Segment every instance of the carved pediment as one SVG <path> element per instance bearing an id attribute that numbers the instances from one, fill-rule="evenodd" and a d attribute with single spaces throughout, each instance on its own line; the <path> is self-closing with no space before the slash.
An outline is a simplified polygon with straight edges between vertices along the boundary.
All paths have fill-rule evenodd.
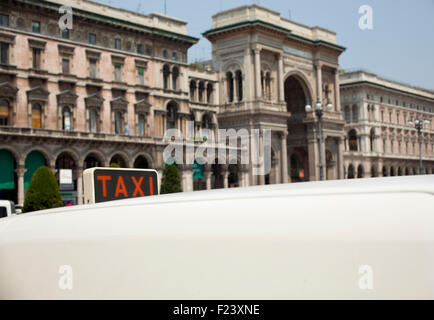
<path id="1" fill-rule="evenodd" d="M 58 104 L 61 105 L 71 105 L 75 106 L 76 104 L 77 97 L 78 97 L 73 91 L 69 90 L 67 90 L 60 92 L 57 96 Z"/>
<path id="2" fill-rule="evenodd" d="M 28 44 L 30 48 L 34 48 L 38 49 L 45 50 L 46 45 L 46 41 L 42 41 L 34 39 L 30 39 L 29 37 L 28 42 Z"/>
<path id="3" fill-rule="evenodd" d="M 152 105 L 145 99 L 143 99 L 138 101 L 137 101 L 135 105 L 135 112 L 138 113 L 144 113 L 148 114 Z"/>
<path id="4" fill-rule="evenodd" d="M 96 93 L 95 93 L 86 97 L 85 100 L 86 107 L 93 107 L 97 108 L 102 109 L 104 101 L 100 94 Z"/>
<path id="5" fill-rule="evenodd" d="M 58 49 L 59 53 L 67 55 L 73 55 L 74 53 L 75 47 L 71 46 L 63 45 L 59 44 L 58 47 Z"/>
<path id="6" fill-rule="evenodd" d="M 0 95 L 1 97 L 5 97 L 13 99 L 15 99 L 18 89 L 14 86 L 8 82 L 2 82 L 4 83 L 0 83 Z"/>
<path id="7" fill-rule="evenodd" d="M 114 98 L 111 102 L 111 107 L 113 111 L 119 110 L 122 111 L 126 111 L 128 104 L 128 99 L 127 101 L 124 97 L 120 96 L 121 97 Z"/>
<path id="8" fill-rule="evenodd" d="M 36 86 L 27 91 L 28 101 L 31 102 L 47 102 L 49 93 L 46 89 L 41 86 Z"/>

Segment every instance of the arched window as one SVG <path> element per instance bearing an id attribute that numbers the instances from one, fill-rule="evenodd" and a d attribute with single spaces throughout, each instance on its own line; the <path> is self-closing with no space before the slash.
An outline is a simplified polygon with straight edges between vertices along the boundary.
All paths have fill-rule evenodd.
<path id="1" fill-rule="evenodd" d="M 138 117 L 138 134 L 142 136 L 145 135 L 145 115 L 141 114 L 139 114 Z"/>
<path id="2" fill-rule="evenodd" d="M 90 121 L 89 124 L 90 128 L 90 132 L 95 133 L 99 132 L 98 131 L 98 112 L 95 108 L 91 108 L 89 112 Z"/>
<path id="3" fill-rule="evenodd" d="M 179 75 L 179 71 L 178 67 L 175 66 L 172 71 L 172 88 L 173 90 L 177 90 L 177 83 Z"/>
<path id="4" fill-rule="evenodd" d="M 371 152 L 374 152 L 375 136 L 375 130 L 373 129 L 371 129 L 370 134 L 370 148 Z"/>
<path id="5" fill-rule="evenodd" d="M 207 103 L 212 103 L 212 97 L 213 89 L 213 85 L 210 83 L 208 83 L 207 88 Z"/>
<path id="6" fill-rule="evenodd" d="M 351 110 L 349 106 L 345 106 L 345 121 L 347 122 L 351 122 Z"/>
<path id="7" fill-rule="evenodd" d="M 69 131 L 71 130 L 71 112 L 69 107 L 65 106 L 62 110 L 62 130 Z"/>
<path id="8" fill-rule="evenodd" d="M 352 151 L 358 151 L 358 141 L 357 132 L 355 130 L 351 130 L 348 135 L 349 145 L 349 150 Z"/>
<path id="9" fill-rule="evenodd" d="M 32 128 L 41 128 L 42 113 L 42 109 L 40 104 L 34 103 L 32 106 Z"/>
<path id="10" fill-rule="evenodd" d="M 360 166 L 359 164 L 357 172 L 357 177 L 359 178 L 363 178 L 364 176 L 364 170 L 361 164 Z"/>
<path id="11" fill-rule="evenodd" d="M 202 119 L 202 129 L 206 129 L 207 130 L 203 132 L 203 136 L 208 138 L 208 130 L 211 130 L 212 128 L 212 119 L 210 115 L 209 114 L 205 114 Z"/>
<path id="12" fill-rule="evenodd" d="M 355 170 L 353 165 L 351 163 L 348 168 L 348 179 L 354 179 L 355 177 Z"/>
<path id="13" fill-rule="evenodd" d="M 167 50 L 163 50 L 163 58 L 168 59 L 169 57 L 168 51 Z"/>
<path id="14" fill-rule="evenodd" d="M 164 65 L 163 70 L 163 87 L 164 89 L 168 89 L 169 84 L 170 70 L 170 69 L 168 65 Z"/>
<path id="15" fill-rule="evenodd" d="M 227 90 L 228 100 L 229 102 L 233 102 L 234 98 L 234 81 L 232 72 L 227 72 L 226 76 L 227 84 Z"/>
<path id="16" fill-rule="evenodd" d="M 265 96 L 267 100 L 271 100 L 271 77 L 270 72 L 267 72 L 265 79 Z"/>
<path id="17" fill-rule="evenodd" d="M 7 126 L 11 124 L 10 115 L 10 108 L 9 103 L 8 101 L 4 99 L 0 99 L 0 126 Z"/>
<path id="18" fill-rule="evenodd" d="M 116 111 L 115 114 L 115 133 L 118 134 L 122 134 L 123 132 L 123 117 L 122 112 L 118 111 Z"/>
<path id="19" fill-rule="evenodd" d="M 167 108 L 167 130 L 176 128 L 177 112 L 177 107 L 174 103 L 170 103 Z"/>
<path id="20" fill-rule="evenodd" d="M 243 99 L 243 84 L 242 73 L 239 69 L 236 73 L 237 92 L 237 95 L 238 101 L 242 101 Z"/>
<path id="21" fill-rule="evenodd" d="M 261 71 L 261 82 L 262 96 L 265 97 L 265 82 L 264 71 Z"/>
<path id="22" fill-rule="evenodd" d="M 193 80 L 191 80 L 190 83 L 190 100 L 193 101 L 195 100 L 196 88 L 196 82 Z"/>
<path id="23" fill-rule="evenodd" d="M 352 110 L 352 121 L 354 122 L 358 122 L 358 107 L 357 105 L 353 105 Z"/>
<path id="24" fill-rule="evenodd" d="M 200 81 L 199 84 L 198 98 L 199 102 L 203 102 L 205 87 L 205 85 L 203 81 Z"/>

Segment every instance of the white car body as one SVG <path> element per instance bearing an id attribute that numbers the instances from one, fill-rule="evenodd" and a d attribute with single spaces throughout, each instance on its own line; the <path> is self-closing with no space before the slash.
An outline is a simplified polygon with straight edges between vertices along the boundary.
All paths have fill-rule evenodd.
<path id="1" fill-rule="evenodd" d="M 434 176 L 414 176 L 276 185 L 164 195 L 77 207 L 48 210 L 0 220 L 0 299 L 269 299 L 434 299 Z"/>
<path id="2" fill-rule="evenodd" d="M 4 218 L 9 217 L 16 214 L 16 212 L 14 202 L 7 200 L 0 200 L 0 218 Z"/>

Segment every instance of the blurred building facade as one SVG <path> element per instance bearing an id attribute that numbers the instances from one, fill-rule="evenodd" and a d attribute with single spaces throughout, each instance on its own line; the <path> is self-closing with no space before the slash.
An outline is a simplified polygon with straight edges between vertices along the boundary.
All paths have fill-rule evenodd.
<path id="1" fill-rule="evenodd" d="M 319 27 L 309 27 L 281 17 L 279 13 L 256 5 L 246 6 L 218 13 L 213 18 L 212 28 L 203 34 L 213 45 L 212 62 L 188 65 L 187 50 L 199 40 L 186 34 L 186 22 L 159 14 L 143 15 L 87 0 L 6 0 L 0 8 L 0 164 L 2 171 L 0 182 L 0 197 L 23 203 L 25 191 L 35 170 L 42 165 L 48 165 L 58 177 L 61 169 L 73 170 L 73 183 L 71 189 L 63 192 L 64 198 L 78 204 L 82 203 L 82 172 L 87 168 L 115 163 L 122 167 L 155 168 L 161 174 L 164 167 L 163 150 L 171 142 L 163 138 L 167 129 L 178 129 L 184 138 L 191 137 L 199 144 L 202 140 L 202 129 L 209 129 L 216 134 L 218 129 L 271 129 L 271 171 L 266 175 L 253 174 L 254 165 L 231 164 L 179 165 L 184 191 L 315 180 L 319 180 L 319 152 L 317 120 L 313 112 L 306 113 L 305 106 L 319 101 L 334 106 L 323 116 L 323 163 L 327 179 L 334 179 L 417 173 L 418 145 L 414 145 L 416 130 L 405 123 L 418 117 L 430 120 L 434 110 L 434 92 L 387 81 L 364 71 L 340 74 L 338 59 L 344 48 L 337 44 L 336 33 Z M 423 152 L 426 173 L 432 173 L 434 163 L 432 121 L 423 131 Z M 61 30 L 58 24 L 62 4 L 73 8 L 73 29 Z M 193 124 L 192 132 L 188 132 L 188 124 Z"/>

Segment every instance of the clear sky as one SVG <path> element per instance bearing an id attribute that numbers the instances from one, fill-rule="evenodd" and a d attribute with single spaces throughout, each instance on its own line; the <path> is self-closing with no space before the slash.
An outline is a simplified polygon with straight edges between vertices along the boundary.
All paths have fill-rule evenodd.
<path id="1" fill-rule="evenodd" d="M 167 0 L 167 15 L 188 21 L 187 30 L 190 35 L 201 38 L 200 42 L 189 50 L 189 61 L 202 60 L 207 60 L 211 58 L 211 44 L 200 35 L 210 28 L 213 15 L 221 10 L 225 10 L 247 4 L 257 3 L 281 13 L 281 15 L 309 26 L 320 26 L 336 32 L 338 43 L 348 49 L 340 57 L 340 66 L 344 69 L 355 69 L 362 68 L 376 73 L 381 76 L 394 80 L 434 90 L 434 0 L 289 0 Z M 164 13 L 164 0 L 98 0 L 111 5 L 146 14 L 154 12 Z M 358 11 L 361 5 L 370 5 L 373 10 L 373 30 L 360 30 L 359 25 L 360 15 Z"/>

